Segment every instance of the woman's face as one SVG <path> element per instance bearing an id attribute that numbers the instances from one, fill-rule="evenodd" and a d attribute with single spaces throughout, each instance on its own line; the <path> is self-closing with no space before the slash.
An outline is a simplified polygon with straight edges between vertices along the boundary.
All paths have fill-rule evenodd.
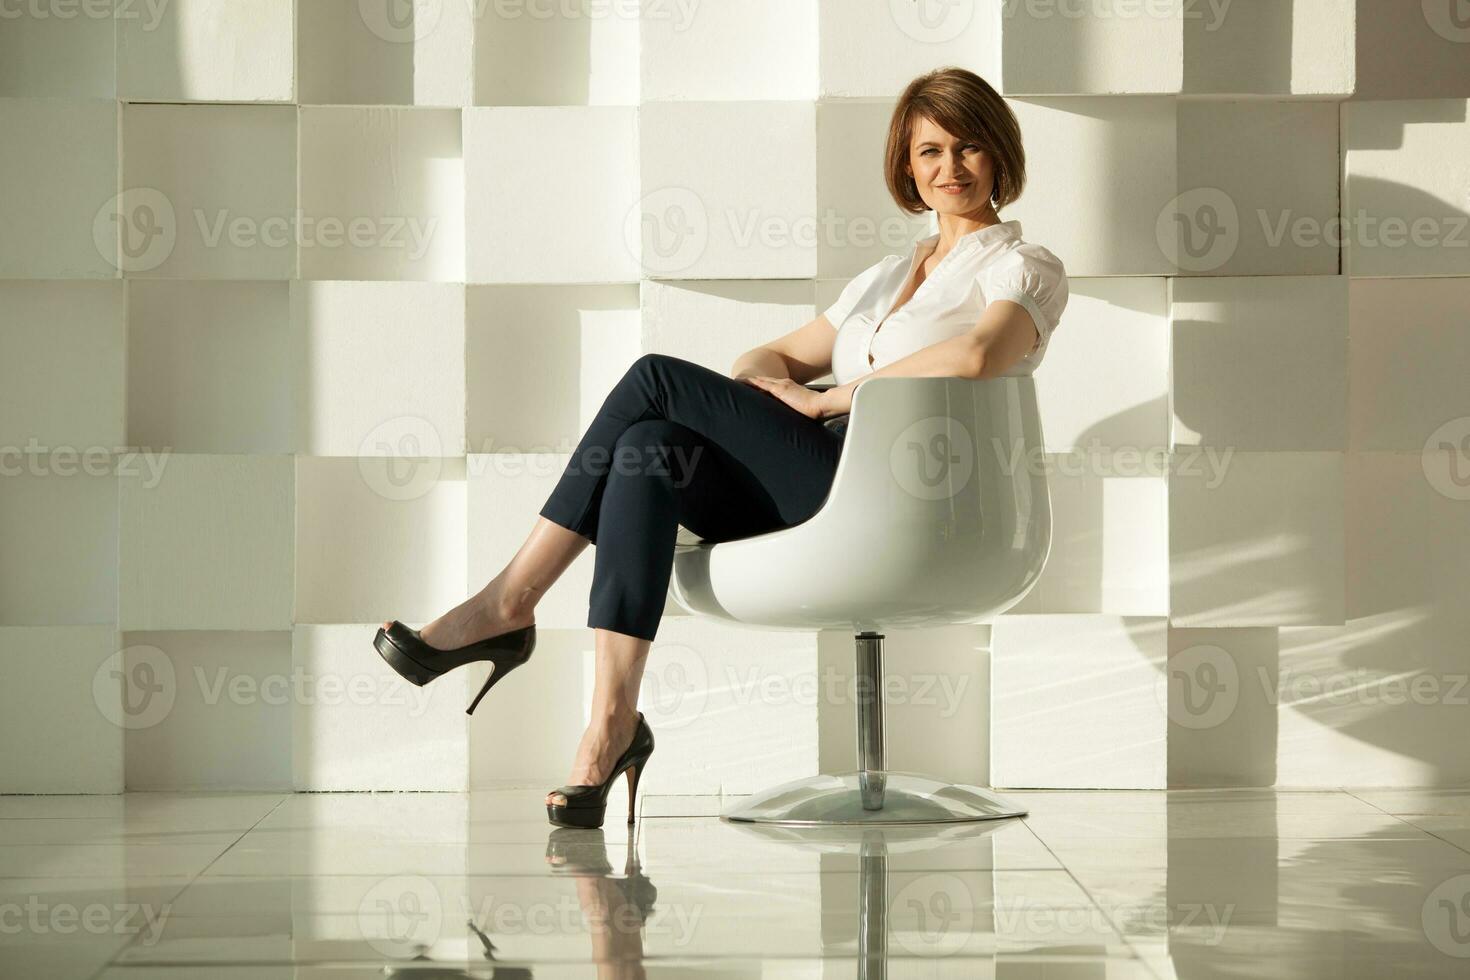
<path id="1" fill-rule="evenodd" d="M 926 117 L 920 117 L 916 122 L 910 144 L 909 171 L 913 177 L 922 200 L 936 212 L 970 216 L 989 210 L 994 178 L 993 166 L 989 155 L 978 146 L 953 136 Z"/>

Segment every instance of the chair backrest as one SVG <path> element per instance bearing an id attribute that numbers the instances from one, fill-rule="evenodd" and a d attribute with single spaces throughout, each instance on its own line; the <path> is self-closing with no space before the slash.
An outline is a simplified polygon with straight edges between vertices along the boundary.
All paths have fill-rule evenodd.
<path id="1" fill-rule="evenodd" d="M 829 495 L 813 518 L 793 527 L 737 541 L 682 548 L 676 553 L 673 597 L 689 611 L 770 627 L 879 629 L 988 621 L 1021 600 L 1034 585 L 1051 550 L 1051 509 L 1034 381 L 1029 376 L 986 379 L 876 377 L 857 388 L 843 451 Z"/>

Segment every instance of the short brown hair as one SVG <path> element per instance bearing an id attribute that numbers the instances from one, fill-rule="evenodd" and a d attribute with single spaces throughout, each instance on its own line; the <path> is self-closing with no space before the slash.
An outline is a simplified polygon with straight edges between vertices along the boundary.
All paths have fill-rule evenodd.
<path id="1" fill-rule="evenodd" d="M 1025 157 L 1019 123 L 1002 96 L 981 77 L 963 68 L 949 66 L 936 69 L 912 80 L 899 99 L 892 116 L 885 154 L 885 177 L 891 194 L 902 210 L 917 214 L 931 210 L 919 195 L 914 179 L 906 173 L 915 122 L 925 116 L 959 139 L 977 144 L 990 156 L 996 176 L 991 200 L 997 210 L 1019 198 L 1025 185 Z"/>

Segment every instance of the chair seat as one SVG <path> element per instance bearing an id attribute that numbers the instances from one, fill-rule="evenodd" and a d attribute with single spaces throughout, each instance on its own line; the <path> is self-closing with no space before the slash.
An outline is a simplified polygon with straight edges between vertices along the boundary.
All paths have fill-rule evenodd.
<path id="1" fill-rule="evenodd" d="M 866 382 L 855 391 L 847 436 L 830 492 L 816 514 L 799 525 L 735 541 L 709 543 L 685 534 L 676 545 L 671 593 L 676 603 L 690 613 L 763 628 L 805 630 L 847 628 L 855 632 L 989 621 L 1021 600 L 1034 585 L 1049 553 L 1051 537 L 1050 499 L 1044 468 L 1038 465 L 1043 442 L 1033 380 L 1029 376 L 987 379 L 878 377 Z"/>

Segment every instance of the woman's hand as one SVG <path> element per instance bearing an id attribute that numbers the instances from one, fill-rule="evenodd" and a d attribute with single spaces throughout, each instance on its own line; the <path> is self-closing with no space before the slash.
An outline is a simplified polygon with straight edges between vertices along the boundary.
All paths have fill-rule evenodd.
<path id="1" fill-rule="evenodd" d="M 825 403 L 822 392 L 815 391 L 791 379 L 760 376 L 750 376 L 737 379 L 747 384 L 766 391 L 806 417 L 818 420 L 823 419 Z"/>

